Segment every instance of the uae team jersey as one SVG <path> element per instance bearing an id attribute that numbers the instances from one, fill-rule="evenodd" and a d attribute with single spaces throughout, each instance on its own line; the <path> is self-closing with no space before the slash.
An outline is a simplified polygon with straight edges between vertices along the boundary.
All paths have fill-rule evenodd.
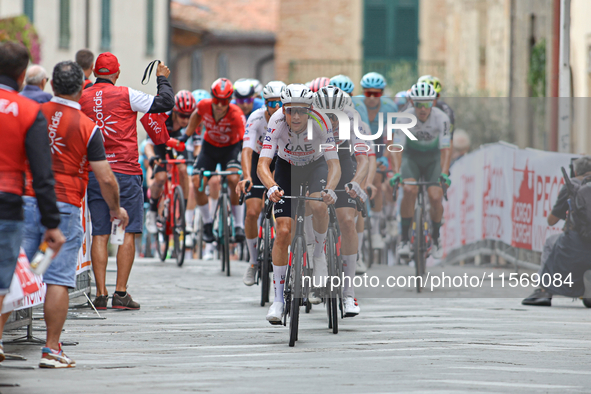
<path id="1" fill-rule="evenodd" d="M 450 148 L 451 144 L 451 129 L 449 117 L 440 109 L 433 107 L 429 116 L 424 123 L 417 118 L 417 125 L 408 129 L 418 140 L 410 140 L 402 130 L 397 129 L 393 137 L 393 142 L 415 151 L 425 152 L 443 149 Z M 398 118 L 396 122 L 398 124 L 410 123 L 410 118 Z M 414 107 L 410 107 L 403 113 L 408 113 L 416 116 L 416 112 Z"/>
<path id="2" fill-rule="evenodd" d="M 314 110 L 311 111 L 309 116 L 313 121 L 313 132 L 312 139 L 308 139 L 308 132 L 305 130 L 298 134 L 291 132 L 287 123 L 283 111 L 279 110 L 269 119 L 267 133 L 265 137 L 264 144 L 260 153 L 260 157 L 264 157 L 273 158 L 277 154 L 282 159 L 294 166 L 303 166 L 317 160 L 323 156 L 328 160 L 334 159 L 338 160 L 338 156 L 332 129 L 330 121 L 325 116 Z"/>
<path id="3" fill-rule="evenodd" d="M 123 86 L 115 86 L 111 83 L 100 82 L 84 90 L 80 102 L 82 110 L 90 119 L 94 121 L 103 134 L 105 150 L 109 164 L 114 172 L 131 175 L 142 175 L 141 167 L 138 161 L 137 120 L 137 112 L 148 113 L 154 101 L 154 96 Z"/>
<path id="4" fill-rule="evenodd" d="M 255 153 L 260 154 L 267 130 L 268 123 L 265 117 L 266 107 L 263 107 L 251 113 L 247 121 L 243 143 L 243 148 L 251 148 Z"/>
<path id="5" fill-rule="evenodd" d="M 224 147 L 233 145 L 243 140 L 245 129 L 246 119 L 239 107 L 230 103 L 227 113 L 220 120 L 216 122 L 213 115 L 212 103 L 212 99 L 203 99 L 198 103 L 197 108 L 198 113 L 202 118 L 202 123 L 205 127 L 205 133 L 203 139 L 212 145 L 218 147 Z"/>

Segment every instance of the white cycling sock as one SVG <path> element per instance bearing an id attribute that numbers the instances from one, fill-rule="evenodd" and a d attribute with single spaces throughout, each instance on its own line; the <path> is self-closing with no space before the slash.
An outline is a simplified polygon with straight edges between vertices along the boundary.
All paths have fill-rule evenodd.
<path id="1" fill-rule="evenodd" d="M 372 212 L 371 220 L 372 232 L 374 234 L 379 233 L 380 220 L 383 216 L 383 215 L 382 211 L 376 212 Z"/>
<path id="2" fill-rule="evenodd" d="M 232 213 L 234 217 L 234 226 L 237 227 L 244 228 L 244 206 L 240 205 L 232 205 Z"/>
<path id="3" fill-rule="evenodd" d="M 250 255 L 250 264 L 253 266 L 259 265 L 257 260 L 258 256 L 258 251 L 256 246 L 257 240 L 257 238 L 251 239 L 246 238 L 246 240 L 248 248 Z"/>
<path id="4" fill-rule="evenodd" d="M 273 263 L 273 281 L 275 293 L 274 302 L 284 303 L 284 295 L 283 297 L 284 290 L 284 286 L 287 268 L 287 266 L 278 266 Z"/>
<path id="5" fill-rule="evenodd" d="M 342 255 L 343 271 L 344 279 L 343 292 L 343 296 L 346 297 L 350 296 L 354 297 L 355 293 L 353 284 L 353 280 L 355 276 L 356 265 L 356 261 L 357 255 Z"/>
<path id="6" fill-rule="evenodd" d="M 213 254 L 214 250 L 215 252 L 216 247 L 215 243 L 211 242 L 213 243 L 206 243 L 205 246 L 204 254 Z"/>
<path id="7" fill-rule="evenodd" d="M 305 216 L 305 220 L 304 224 L 305 234 L 306 243 L 309 244 L 314 244 L 314 235 L 315 233 L 313 227 L 312 215 L 307 215 L 309 216 Z"/>
<path id="8" fill-rule="evenodd" d="M 195 210 L 188 210 L 188 208 L 185 212 L 185 225 L 191 227 L 192 227 L 195 213 Z"/>
<path id="9" fill-rule="evenodd" d="M 316 231 L 317 230 L 313 230 L 315 238 L 315 242 L 314 257 L 321 257 L 324 252 L 324 244 L 327 233 L 325 230 L 325 232 L 321 234 Z"/>
<path id="10" fill-rule="evenodd" d="M 204 204 L 206 205 L 199 205 L 198 207 L 201 213 L 203 222 L 204 223 L 206 224 L 214 222 L 211 214 L 209 204 Z"/>

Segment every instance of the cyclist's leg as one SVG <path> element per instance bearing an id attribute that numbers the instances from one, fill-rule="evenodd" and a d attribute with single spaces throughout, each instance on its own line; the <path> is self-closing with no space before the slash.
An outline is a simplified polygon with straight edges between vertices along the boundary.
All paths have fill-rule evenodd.
<path id="1" fill-rule="evenodd" d="M 215 156 L 216 151 L 214 147 L 210 145 L 207 149 L 203 149 L 197 159 L 194 165 L 195 170 L 192 179 L 198 207 L 201 213 L 204 225 L 208 227 L 203 231 L 207 242 L 211 242 L 213 236 L 210 234 L 210 230 L 213 220 L 213 216 L 210 210 L 208 197 L 205 191 L 208 181 L 206 177 L 202 180 L 199 175 L 199 170 L 214 171 L 217 163 Z M 204 144 L 209 144 L 205 141 Z"/>
<path id="2" fill-rule="evenodd" d="M 246 208 L 245 229 L 246 241 L 249 249 L 251 266 L 254 267 L 257 263 L 257 251 L 256 244 L 258 236 L 257 226 L 259 217 L 262 210 L 263 205 L 262 201 L 264 190 L 260 188 L 256 188 L 252 187 L 246 194 Z M 262 183 L 258 177 L 257 168 L 259 155 L 254 152 L 253 151 L 251 163 L 251 177 L 253 186 L 262 186 Z M 270 169 L 273 171 L 274 167 Z"/>
<path id="3" fill-rule="evenodd" d="M 154 178 L 150 186 L 149 211 L 146 217 L 146 228 L 149 233 L 157 233 L 156 221 L 158 206 L 158 202 L 163 191 L 167 178 L 167 171 L 165 165 L 158 165 L 153 169 L 154 173 Z M 165 145 L 156 145 L 154 148 L 154 153 L 161 159 L 166 159 L 166 150 Z"/>
<path id="4" fill-rule="evenodd" d="M 326 203 L 318 201 L 309 201 L 307 205 L 312 214 L 312 224 L 315 240 L 315 244 L 313 256 L 314 262 L 314 275 L 316 278 L 316 283 L 321 283 L 320 279 L 328 276 L 327 264 L 324 252 L 324 245 L 327 233 L 329 218 Z M 305 174 L 308 185 L 308 190 L 311 197 L 321 197 L 321 192 L 324 188 L 326 184 L 328 175 L 328 167 L 325 159 L 320 159 L 300 169 Z"/>
<path id="5" fill-rule="evenodd" d="M 403 195 L 400 209 L 402 230 L 401 239 L 402 243 L 405 243 L 409 241 L 409 231 L 414 213 L 415 203 L 418 192 L 418 186 L 405 185 L 403 189 Z M 400 172 L 403 180 L 407 182 L 413 182 L 420 179 L 420 170 L 413 155 L 406 153 L 403 155 Z"/>
<path id="6" fill-rule="evenodd" d="M 239 202 L 239 195 L 236 191 L 236 187 L 241 177 L 237 174 L 235 175 L 231 175 L 227 177 L 228 185 L 230 193 L 230 200 L 232 209 L 232 213 L 234 217 L 235 234 L 237 241 L 244 240 L 244 207 L 238 204 Z M 220 161 L 223 170 L 225 169 L 236 173 L 242 168 L 239 159 L 242 147 L 241 141 L 231 146 L 225 148 L 225 154 L 222 161 Z"/>

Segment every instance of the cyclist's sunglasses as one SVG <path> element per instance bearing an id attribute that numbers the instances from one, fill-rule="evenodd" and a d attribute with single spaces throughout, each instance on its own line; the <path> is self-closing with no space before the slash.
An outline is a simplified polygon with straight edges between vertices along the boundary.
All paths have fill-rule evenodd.
<path id="1" fill-rule="evenodd" d="M 191 114 L 184 114 L 177 112 L 177 116 L 183 119 L 189 119 L 191 116 Z"/>
<path id="2" fill-rule="evenodd" d="M 254 97 L 249 97 L 251 98 L 237 98 L 235 99 L 237 104 L 250 104 L 254 102 Z"/>
<path id="3" fill-rule="evenodd" d="M 214 96 L 212 99 L 213 104 L 227 106 L 225 105 L 229 105 L 230 101 L 230 99 L 220 99 Z"/>
<path id="4" fill-rule="evenodd" d="M 293 115 L 297 114 L 301 116 L 304 115 L 308 115 L 310 109 L 307 107 L 286 107 L 285 110 L 287 115 Z"/>
<path id="5" fill-rule="evenodd" d="M 364 91 L 365 98 L 366 97 L 382 97 L 383 93 L 383 91 L 375 92 L 377 91 Z"/>
<path id="6" fill-rule="evenodd" d="M 329 114 L 327 115 L 332 122 L 333 120 L 333 122 L 338 120 L 338 119 L 337 115 L 333 114 Z"/>
<path id="7" fill-rule="evenodd" d="M 266 101 L 265 104 L 268 108 L 281 108 L 283 105 L 281 101 Z"/>
<path id="8" fill-rule="evenodd" d="M 413 103 L 415 108 L 420 109 L 420 108 L 424 108 L 429 109 L 427 108 L 432 108 L 433 104 L 433 101 L 416 101 L 414 102 Z"/>

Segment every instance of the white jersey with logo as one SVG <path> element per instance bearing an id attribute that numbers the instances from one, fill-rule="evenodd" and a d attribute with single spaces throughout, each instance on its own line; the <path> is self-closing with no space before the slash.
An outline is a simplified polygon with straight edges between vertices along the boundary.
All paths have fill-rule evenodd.
<path id="1" fill-rule="evenodd" d="M 408 139 L 402 130 L 397 129 L 393 137 L 393 142 L 413 150 L 423 152 L 445 149 L 451 147 L 451 129 L 450 120 L 447 114 L 438 108 L 432 106 L 430 115 L 424 123 L 417 119 L 416 126 L 408 129 L 417 139 L 416 141 Z M 409 123 L 412 121 L 408 118 L 397 118 L 396 123 L 401 124 Z M 403 113 L 409 113 L 416 116 L 416 111 L 414 107 L 410 107 Z"/>
<path id="2" fill-rule="evenodd" d="M 278 111 L 269 119 L 267 131 L 262 149 L 260 153 L 260 157 L 264 157 L 273 158 L 277 154 L 282 159 L 295 166 L 303 166 L 315 161 L 324 156 L 326 160 L 338 159 L 331 123 L 325 116 L 314 110 L 310 110 L 310 117 L 313 121 L 313 138 L 309 140 L 307 130 L 302 131 L 300 134 L 292 133 L 289 128 L 282 110 Z"/>
<path id="3" fill-rule="evenodd" d="M 268 123 L 265 117 L 266 107 L 262 107 L 252 112 L 247 121 L 243 142 L 243 148 L 251 148 L 255 153 L 260 154 L 267 131 L 267 127 Z"/>

